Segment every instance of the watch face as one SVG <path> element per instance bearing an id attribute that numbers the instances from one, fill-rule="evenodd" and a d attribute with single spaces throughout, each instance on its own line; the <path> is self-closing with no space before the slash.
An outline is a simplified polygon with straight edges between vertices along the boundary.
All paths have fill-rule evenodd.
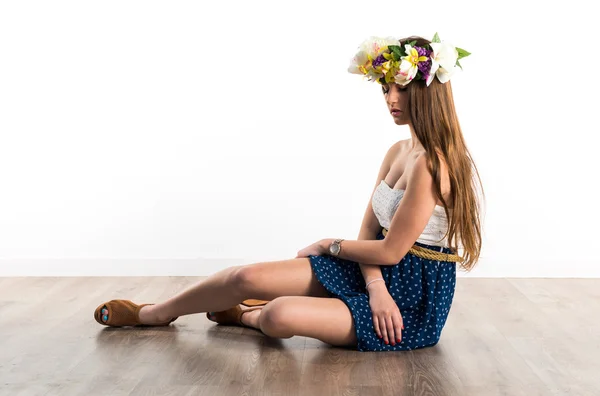
<path id="1" fill-rule="evenodd" d="M 335 255 L 339 253 L 340 248 L 339 244 L 338 244 L 335 243 L 330 246 L 330 252 Z"/>

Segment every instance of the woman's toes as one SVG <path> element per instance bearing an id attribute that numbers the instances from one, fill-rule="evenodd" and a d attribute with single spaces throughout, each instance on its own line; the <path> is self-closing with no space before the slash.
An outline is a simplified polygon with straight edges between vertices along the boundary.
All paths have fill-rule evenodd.
<path id="1" fill-rule="evenodd" d="M 105 322 L 109 321 L 108 320 L 108 311 L 105 305 L 102 310 L 102 316 L 103 314 L 102 319 Z"/>

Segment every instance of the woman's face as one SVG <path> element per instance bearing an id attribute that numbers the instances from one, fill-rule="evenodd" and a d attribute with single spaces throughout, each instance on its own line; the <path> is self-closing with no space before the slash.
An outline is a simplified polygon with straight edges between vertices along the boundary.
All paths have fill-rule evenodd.
<path id="1" fill-rule="evenodd" d="M 408 106 L 408 87 L 399 85 L 395 83 L 382 84 L 382 90 L 388 109 L 393 118 L 394 122 L 398 125 L 405 125 L 410 122 L 410 118 Z"/>

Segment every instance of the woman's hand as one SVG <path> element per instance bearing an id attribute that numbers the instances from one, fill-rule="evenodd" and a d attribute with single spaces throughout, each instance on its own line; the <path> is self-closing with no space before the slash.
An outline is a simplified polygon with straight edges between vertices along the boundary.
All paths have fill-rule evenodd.
<path id="1" fill-rule="evenodd" d="M 399 309 L 386 287 L 384 282 L 373 282 L 369 287 L 369 302 L 372 312 L 375 331 L 379 338 L 383 338 L 387 345 L 390 341 L 393 346 L 401 342 L 402 335 L 401 330 L 404 329 L 402 316 Z"/>
<path id="2" fill-rule="evenodd" d="M 296 258 L 307 257 L 310 255 L 313 255 L 317 256 L 325 254 L 329 249 L 329 245 L 333 239 L 323 239 L 318 241 L 307 247 L 299 251 Z"/>

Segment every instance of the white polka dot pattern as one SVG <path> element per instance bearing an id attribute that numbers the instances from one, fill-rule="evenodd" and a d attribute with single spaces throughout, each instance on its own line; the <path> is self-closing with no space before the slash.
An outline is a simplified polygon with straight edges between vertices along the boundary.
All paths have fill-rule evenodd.
<path id="1" fill-rule="evenodd" d="M 339 298 L 347 305 L 353 316 L 358 342 L 356 347 L 358 351 L 397 351 L 410 350 L 432 346 L 438 343 L 452 304 L 456 280 L 456 264 L 451 262 L 428 260 L 409 253 L 398 264 L 390 266 L 382 265 L 381 270 L 387 288 L 400 310 L 405 328 L 402 332 L 402 339 L 400 343 L 386 345 L 383 339 L 379 339 L 374 329 L 368 295 L 365 288 L 365 282 L 357 262 L 327 255 L 319 256 L 309 256 L 311 267 L 318 280 L 328 291 L 331 297 Z M 416 242 L 417 245 L 450 254 L 450 249 Z M 383 239 L 384 235 L 380 232 L 376 239 Z"/>

